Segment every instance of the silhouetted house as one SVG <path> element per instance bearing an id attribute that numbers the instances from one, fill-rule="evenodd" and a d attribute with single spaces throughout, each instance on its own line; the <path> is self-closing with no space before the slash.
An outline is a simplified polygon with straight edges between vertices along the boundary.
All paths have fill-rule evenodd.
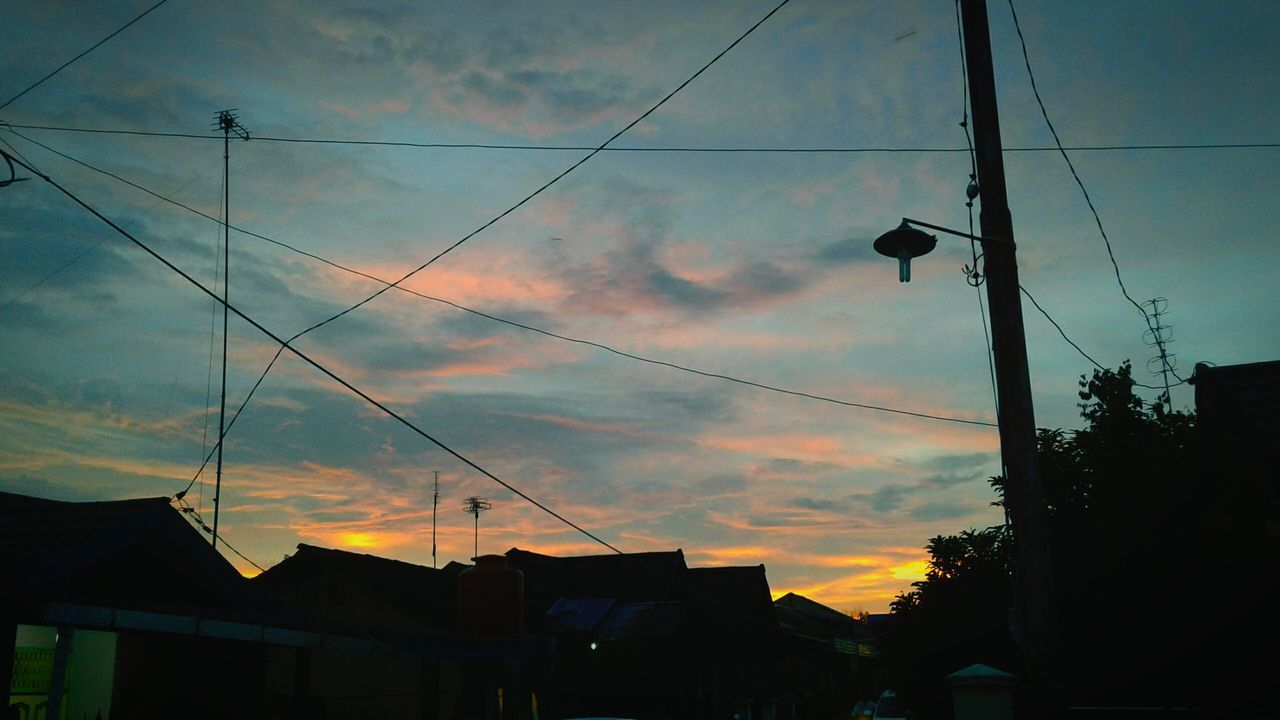
<path id="1" fill-rule="evenodd" d="M 12 693 L 12 704 L 28 707 L 32 718 L 52 705 L 61 705 L 69 718 L 105 716 L 128 718 L 132 708 L 143 708 L 156 698 L 169 697 L 166 709 L 171 712 L 189 697 L 181 691 L 194 677 L 231 683 L 253 696 L 261 686 L 261 673 L 250 672 L 238 654 L 226 652 L 236 642 L 226 638 L 244 629 L 243 619 L 259 610 L 240 577 L 163 498 L 73 504 L 0 492 L 0 649 L 0 657 L 13 661 L 0 672 L 0 686 Z"/>
<path id="2" fill-rule="evenodd" d="M 783 643 L 763 566 L 688 568 L 681 551 L 558 558 L 513 548 L 505 554 L 510 564 L 524 572 L 529 622 L 556 639 L 555 708 L 566 716 L 607 715 L 644 718 L 767 717 L 789 718 L 805 699 L 785 684 Z"/>
<path id="3" fill-rule="evenodd" d="M 452 562 L 440 570 L 402 561 L 299 543 L 295 553 L 251 580 L 250 584 L 269 595 L 280 605 L 323 621 L 334 627 L 345 625 L 355 631 L 427 636 L 449 632 L 456 627 L 457 605 L 457 574 L 468 566 Z"/>
<path id="4" fill-rule="evenodd" d="M 1274 559 L 1280 546 L 1280 360 L 1239 365 L 1214 367 L 1198 363 L 1191 381 L 1194 385 L 1198 424 L 1207 442 L 1213 449 L 1213 465 L 1232 474 L 1232 483 L 1219 486 L 1218 493 L 1230 493 L 1226 499 L 1231 507 L 1233 525 L 1245 535 L 1240 540 L 1264 544 L 1267 553 Z"/>
<path id="5" fill-rule="evenodd" d="M 452 584 L 429 574 L 437 571 L 373 557 L 310 548 L 273 570 L 261 587 L 242 578 L 164 498 L 86 503 L 60 502 L 0 492 L 0 649 L 0 688 L 7 690 L 19 716 L 43 717 L 60 704 L 67 718 L 138 718 L 435 717 L 484 716 L 485 682 L 502 678 L 500 665 L 547 655 L 546 645 L 535 638 L 465 638 L 437 620 L 451 611 Z M 482 662 L 474 672 L 441 677 L 441 662 Z M 348 579 L 348 583 L 314 582 L 331 571 Z M 420 601 L 427 605 L 421 614 L 408 609 Z"/>
<path id="6" fill-rule="evenodd" d="M 874 630 L 869 623 L 856 620 L 845 614 L 796 593 L 788 593 L 774 602 L 779 624 L 786 638 L 785 654 L 793 660 L 785 667 L 790 685 L 804 688 L 813 705 L 848 712 L 860 699 L 874 698 L 879 690 L 876 664 L 877 648 Z"/>
<path id="7" fill-rule="evenodd" d="M 689 568 L 681 551 L 558 558 L 512 548 L 505 556 L 483 556 L 475 567 L 452 563 L 439 570 L 389 559 L 307 545 L 252 580 L 243 579 L 164 498 L 88 503 L 62 502 L 0 493 L 0 640 L 14 652 L 0 652 L 0 680 L 33 718 L 60 703 L 67 718 L 235 717 L 240 718 L 517 718 L 607 715 L 643 718 L 826 717 L 848 711 L 844 699 L 831 692 L 853 634 L 827 608 L 795 596 L 775 608 L 763 566 Z M 524 619 L 488 623 L 484 614 L 505 609 Z"/>
<path id="8" fill-rule="evenodd" d="M 1229 687 L 1235 703 L 1256 708 L 1273 707 L 1274 663 L 1257 659 L 1271 656 L 1280 641 L 1280 620 L 1276 612 L 1280 599 L 1275 579 L 1280 573 L 1280 360 L 1230 366 L 1196 365 L 1191 381 L 1194 386 L 1198 427 L 1205 445 L 1202 487 L 1194 506 L 1187 509 L 1185 532 L 1196 538 L 1201 558 L 1189 558 L 1190 569 L 1203 579 L 1203 603 L 1212 621 L 1211 660 L 1205 663 L 1204 681 L 1211 687 Z"/>
<path id="9" fill-rule="evenodd" d="M 249 582 L 272 600 L 308 622 L 353 635 L 385 638 L 395 644 L 396 652 L 382 657 L 357 656 L 341 651 L 313 650 L 308 658 L 311 714 L 344 717 L 485 718 L 501 703 L 507 707 L 507 717 L 527 717 L 539 693 L 550 647 L 536 636 L 473 636 L 458 630 L 458 577 L 468 566 L 451 562 L 441 570 L 371 555 L 299 544 L 295 553 Z"/>

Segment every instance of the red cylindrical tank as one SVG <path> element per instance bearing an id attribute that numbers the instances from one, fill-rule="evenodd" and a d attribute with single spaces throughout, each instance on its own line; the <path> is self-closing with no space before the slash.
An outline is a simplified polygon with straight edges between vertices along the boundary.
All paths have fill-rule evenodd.
<path id="1" fill-rule="evenodd" d="M 460 573 L 458 577 L 459 609 L 459 627 L 462 632 L 486 635 L 518 635 L 523 633 L 523 573 L 518 569 L 508 566 L 504 555 L 483 555 L 475 558 L 476 564 Z"/>

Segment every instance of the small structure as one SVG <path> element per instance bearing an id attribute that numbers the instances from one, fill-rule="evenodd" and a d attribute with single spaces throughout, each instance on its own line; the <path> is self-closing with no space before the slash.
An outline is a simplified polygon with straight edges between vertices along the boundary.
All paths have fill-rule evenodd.
<path id="1" fill-rule="evenodd" d="M 1018 677 L 983 664 L 974 664 L 947 676 L 948 683 L 951 687 L 955 720 L 1011 720 L 1015 717 L 1013 693 Z"/>

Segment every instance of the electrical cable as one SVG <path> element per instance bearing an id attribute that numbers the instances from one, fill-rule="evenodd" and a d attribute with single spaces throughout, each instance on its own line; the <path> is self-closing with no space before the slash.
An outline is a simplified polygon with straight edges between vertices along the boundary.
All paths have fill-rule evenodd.
<path id="1" fill-rule="evenodd" d="M 317 323 L 294 335 L 291 341 L 338 319 L 356 310 L 412 277 L 444 256 L 512 213 L 591 159 L 618 138 L 648 117 L 696 79 L 792 0 L 782 0 L 779 4 L 706 63 L 687 79 L 647 110 L 586 155 L 503 212 L 491 219 L 435 255 L 429 260 L 390 284 L 379 289 L 364 299 L 324 320 Z"/>
<path id="2" fill-rule="evenodd" d="M 109 240 L 111 236 L 105 236 L 95 244 L 82 251 L 11 298 L 0 305 L 0 314 L 29 294 L 42 286 L 47 282 L 60 274 L 85 257 L 94 252 Z M 125 227 L 131 227 L 154 210 L 158 203 L 126 224 Z M 18 152 L 16 148 L 1 137 L 0 143 L 2 143 L 29 164 L 32 164 Z M 181 192 L 196 179 L 193 178 L 179 188 L 177 192 Z"/>
<path id="3" fill-rule="evenodd" d="M 1020 43 L 1022 54 L 1032 90 L 1042 115 L 1060 153 L 1066 163 L 1090 210 L 1104 242 L 1107 254 L 1113 267 L 1116 280 L 1124 297 L 1141 313 L 1150 331 L 1154 334 L 1155 329 L 1147 312 L 1129 293 L 1126 288 L 1108 236 L 1095 206 L 1087 189 L 1065 149 L 1051 120 L 1039 91 L 1030 62 L 1024 35 L 1020 26 L 1013 0 L 1008 0 L 1008 4 Z M 1170 369 L 1171 374 L 1182 382 L 1186 381 Z"/>
<path id="4" fill-rule="evenodd" d="M 845 406 L 935 420 L 991 427 L 999 427 L 994 423 L 918 412 L 833 398 L 817 394 L 793 390 L 723 374 L 710 372 L 670 362 L 634 354 L 594 341 L 568 336 L 473 309 L 442 298 L 429 295 L 401 286 L 396 286 L 396 290 L 430 301 L 440 303 L 485 319 L 571 343 L 594 347 L 625 358 L 779 393 Z M 132 181 L 83 161 L 11 130 L 20 137 L 81 166 L 112 178 L 201 217 L 219 223 L 223 221 L 188 205 L 170 199 Z M 264 241 L 325 264 L 344 272 L 371 280 L 386 286 L 393 285 L 390 281 L 344 265 L 264 235 L 231 225 L 233 230 Z M 246 398 L 246 403 L 263 380 L 261 375 Z M 233 416 L 227 428 L 228 432 L 239 415 L 239 409 Z M 196 477 L 203 471 L 203 464 Z"/>
<path id="5" fill-rule="evenodd" d="M 228 310 L 285 349 L 386 415 L 455 458 L 546 513 L 601 545 L 619 554 L 624 554 L 619 549 L 503 480 L 463 455 L 340 376 L 321 363 L 297 348 L 231 304 L 223 302 L 216 293 L 114 222 L 47 175 L 40 174 L 41 179 L 62 193 L 209 297 L 214 298 Z M 34 169 L 22 162 L 22 166 L 34 173 Z"/>
<path id="6" fill-rule="evenodd" d="M 1107 369 L 1088 354 L 1077 344 L 1069 338 L 1061 326 L 1036 300 L 1024 286 L 1019 285 L 1020 291 L 1030 300 L 1033 305 L 1053 326 L 1064 340 L 1082 356 L 1100 370 Z M 1156 390 L 1164 390 L 1164 388 L 1136 382 L 1131 380 L 1133 386 Z M 1179 383 L 1171 384 L 1170 387 L 1176 387 L 1188 381 L 1182 379 Z"/>
<path id="7" fill-rule="evenodd" d="M 169 0 L 160 0 L 152 6 L 101 40 L 52 71 L 0 105 L 0 111 L 27 93 L 45 82 L 67 67 L 108 41 L 162 5 Z"/>
<path id="8" fill-rule="evenodd" d="M 216 335 L 216 329 L 217 303 L 211 303 L 210 337 L 207 366 L 205 411 L 203 420 L 202 435 L 202 455 L 208 450 L 207 437 L 209 423 L 212 381 L 212 372 Z M 214 285 L 215 290 L 221 276 L 223 244 L 215 240 Z M 226 219 L 222 216 L 225 210 L 226 186 L 227 178 L 224 164 L 224 173 L 222 177 L 222 184 L 219 189 L 219 207 L 220 225 L 226 225 Z M 199 477 L 210 455 L 206 455 L 194 479 Z M 198 504 L 202 507 L 204 485 L 202 482 L 198 497 Z"/>
<path id="9" fill-rule="evenodd" d="M 692 82 L 791 1 L 783 0 L 778 5 L 705 64 L 691 76 L 634 120 L 615 133 L 607 140 L 582 158 L 504 211 L 435 255 L 429 260 L 395 281 L 387 284 L 355 304 L 293 335 L 287 340 L 281 342 L 281 346 L 259 376 L 250 393 L 237 411 L 236 417 L 242 412 L 252 395 L 265 379 L 281 355 L 285 346 L 297 353 L 290 345 L 293 341 L 358 309 L 393 288 L 399 288 L 402 283 L 450 252 L 515 211 L 585 163 L 622 135 L 645 119 Z M 226 427 L 221 433 L 217 447 L 221 449 Z"/>
<path id="10" fill-rule="evenodd" d="M 200 514 L 197 509 L 193 507 L 182 498 L 173 498 L 172 500 L 179 504 L 179 508 L 181 512 L 191 518 L 194 523 L 207 534 L 212 535 L 213 531 Z M 224 532 L 219 532 L 218 537 L 221 543 L 242 559 L 244 560 L 261 572 L 265 572 L 265 568 L 249 558 L 236 548 L 226 541 Z"/>
<path id="11" fill-rule="evenodd" d="M 719 154 L 833 154 L 910 153 L 934 154 L 967 153 L 967 148 L 931 147 L 924 146 L 904 147 L 701 147 L 696 146 L 608 147 L 569 145 L 545 145 L 478 143 L 441 143 L 253 135 L 253 140 L 259 142 L 437 149 L 472 149 L 558 152 L 599 150 L 606 153 L 696 153 Z M 1280 142 L 1255 143 L 1182 143 L 1160 144 L 1119 144 L 1076 146 L 1030 146 L 1001 148 L 1007 153 L 1022 153 L 1057 152 L 1061 150 L 1090 152 L 1186 150 L 1265 149 L 1280 148 Z M 207 140 L 219 140 L 214 136 L 191 133 L 74 127 L 26 124 L 10 124 L 12 128 L 64 132 Z"/>

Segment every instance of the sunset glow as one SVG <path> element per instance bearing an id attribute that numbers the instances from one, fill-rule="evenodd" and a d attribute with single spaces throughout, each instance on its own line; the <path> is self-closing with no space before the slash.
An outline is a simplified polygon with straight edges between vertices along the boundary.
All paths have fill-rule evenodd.
<path id="1" fill-rule="evenodd" d="M 332 319 L 289 344 L 384 406 L 382 410 L 286 350 L 258 384 L 278 344 L 232 313 L 227 326 L 226 423 L 254 393 L 225 436 L 219 513 L 226 542 L 267 568 L 304 542 L 431 565 L 433 530 L 440 564 L 515 547 L 554 555 L 613 552 L 570 523 L 623 552 L 682 551 L 691 567 L 764 564 L 774 596 L 796 591 L 830 606 L 880 612 L 926 574 L 928 538 L 1002 523 L 988 480 L 1002 468 L 988 347 L 990 304 L 961 271 L 982 251 L 955 237 L 913 263 L 910 284 L 871 242 L 906 216 L 964 230 L 982 220 L 964 204 L 971 172 L 952 2 L 793 2 L 607 148 L 574 166 L 700 69 L 777 2 L 344 3 L 170 3 L 0 111 L 0 139 L 199 282 L 284 339 Z M 1147 365 L 1146 323 L 1116 285 L 1116 266 L 1134 299 L 1167 297 L 1180 368 L 1271 359 L 1280 343 L 1280 202 L 1275 147 L 1070 151 L 1112 243 L 1110 250 L 1041 116 L 1007 9 L 992 2 L 991 29 L 1021 282 L 1060 326 L 1023 304 L 1036 424 L 1069 430 L 1080 426 L 1076 380 L 1095 366 Z M 218 442 L 223 317 L 215 302 L 29 172 L 0 191 L 0 490 L 75 501 L 184 496 L 211 522 L 217 460 L 196 473 Z M 1134 3 L 1027 2 L 1019 14 L 1046 108 L 1069 148 L 1276 142 L 1277 4 L 1228 1 L 1155 12 Z M 9 3 L 0 102 L 129 20 L 133 3 Z M 224 279 L 221 225 L 42 149 L 33 139 L 215 217 L 223 213 L 223 139 L 208 123 L 219 109 L 235 107 L 251 139 L 229 143 L 230 245 Z M 472 495 L 494 503 L 478 520 L 462 510 Z M 46 127 L 153 132 L 164 136 L 50 130 Z M 1191 405 L 1194 388 L 1174 387 L 1173 406 Z"/>

